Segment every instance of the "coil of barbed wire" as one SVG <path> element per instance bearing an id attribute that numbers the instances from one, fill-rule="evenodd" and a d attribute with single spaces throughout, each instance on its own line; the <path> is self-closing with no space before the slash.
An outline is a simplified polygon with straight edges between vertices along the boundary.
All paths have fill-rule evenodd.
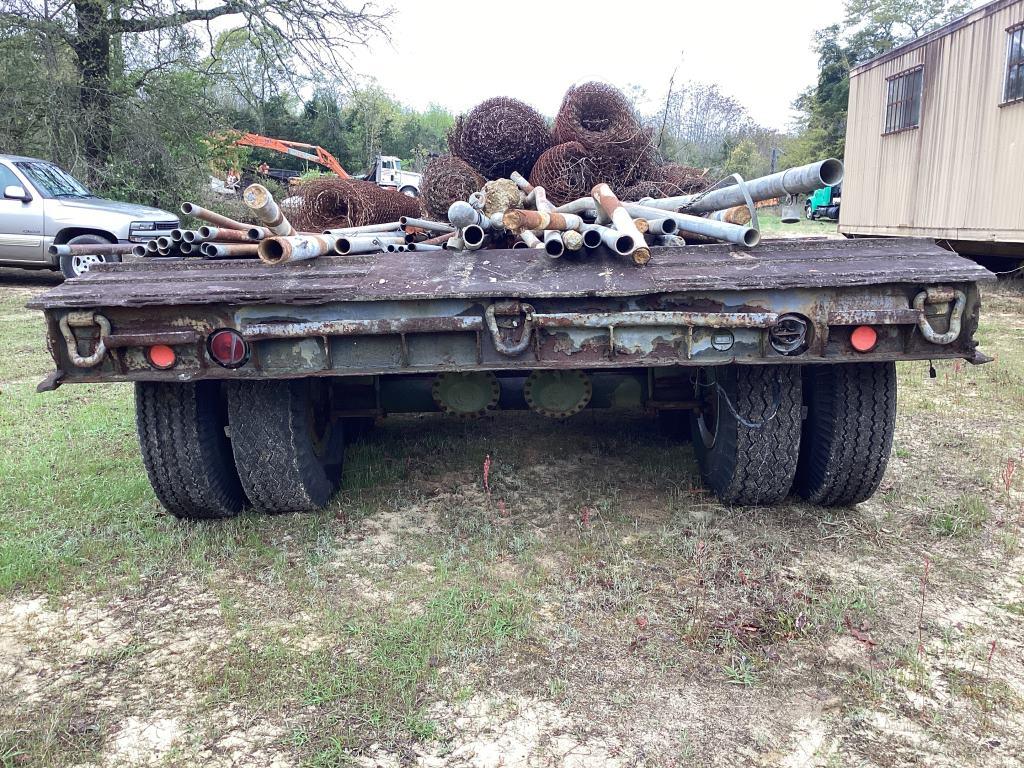
<path id="1" fill-rule="evenodd" d="M 581 143 L 574 141 L 559 144 L 545 151 L 537 160 L 529 177 L 530 184 L 544 187 L 549 201 L 556 205 L 560 205 L 589 194 L 598 179 L 595 172 L 596 166 L 585 148 Z"/>
<path id="2" fill-rule="evenodd" d="M 497 97 L 486 100 L 456 120 L 448 136 L 449 148 L 453 154 L 466 161 L 489 180 L 506 177 L 516 171 L 528 177 L 536 160 L 552 143 L 551 134 L 541 114 L 525 103 L 511 98 Z"/>
<path id="3" fill-rule="evenodd" d="M 421 194 L 425 202 L 428 213 L 437 219 L 446 220 L 448 209 L 452 203 L 458 200 L 466 200 L 472 194 L 482 188 L 486 181 L 477 171 L 464 161 L 452 155 L 442 155 L 429 161 L 424 171 L 421 183 Z"/>
<path id="4" fill-rule="evenodd" d="M 396 221 L 402 216 L 418 217 L 421 212 L 420 200 L 397 191 L 382 188 L 373 183 L 354 179 L 317 179 L 302 183 L 296 193 L 300 199 L 296 212 L 291 215 L 291 222 L 297 230 L 312 232 Z"/>

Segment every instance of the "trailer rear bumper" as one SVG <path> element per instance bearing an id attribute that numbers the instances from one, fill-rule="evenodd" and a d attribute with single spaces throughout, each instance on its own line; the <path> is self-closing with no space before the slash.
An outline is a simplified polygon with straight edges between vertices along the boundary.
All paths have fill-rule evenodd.
<path id="1" fill-rule="evenodd" d="M 60 377 L 47 383 L 117 381 L 192 381 L 204 379 L 284 378 L 432 373 L 451 371 L 527 371 L 535 369 L 601 369 L 740 364 L 795 364 L 949 358 L 978 359 L 974 338 L 980 303 L 976 285 L 962 284 L 941 287 L 903 286 L 663 294 L 633 298 L 445 300 L 429 301 L 340 302 L 314 306 L 270 305 L 242 306 L 208 305 L 168 308 L 105 308 L 92 312 L 77 310 L 48 312 L 52 349 Z M 233 330 L 247 347 L 243 363 L 234 368 L 218 364 L 208 344 L 213 333 L 225 329 Z M 149 350 L 157 346 L 173 349 L 174 365 L 165 368 L 155 366 Z M 853 343 L 856 328 L 869 328 L 876 341 L 869 349 Z"/>

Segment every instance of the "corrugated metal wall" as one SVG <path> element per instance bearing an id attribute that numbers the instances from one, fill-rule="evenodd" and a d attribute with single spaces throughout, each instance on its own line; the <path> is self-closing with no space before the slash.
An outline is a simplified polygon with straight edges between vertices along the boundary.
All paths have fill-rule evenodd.
<path id="1" fill-rule="evenodd" d="M 859 67 L 852 71 L 840 230 L 849 234 L 917 235 L 962 240 L 1024 242 L 1024 101 L 1001 106 L 1006 68 L 1007 28 L 1024 20 L 1024 0 L 1003 1 L 981 7 L 953 30 L 910 50 Z M 920 64 L 924 66 L 921 127 L 883 136 L 887 77 Z"/>

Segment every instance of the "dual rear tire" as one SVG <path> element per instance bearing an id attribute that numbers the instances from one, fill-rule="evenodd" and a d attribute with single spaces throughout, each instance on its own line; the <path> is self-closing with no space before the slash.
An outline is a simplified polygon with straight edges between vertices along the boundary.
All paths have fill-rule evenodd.
<path id="1" fill-rule="evenodd" d="M 340 484 L 345 444 L 343 422 L 332 418 L 329 386 L 316 378 L 285 381 L 200 382 L 192 384 L 142 382 L 136 384 L 137 426 L 144 462 L 152 487 L 163 506 L 178 518 L 199 519 L 232 517 L 250 505 L 258 511 L 273 513 L 309 510 L 325 506 Z"/>
<path id="2" fill-rule="evenodd" d="M 689 428 L 704 483 L 727 505 L 777 505 L 794 492 L 814 505 L 849 506 L 868 499 L 879 487 L 891 450 L 896 410 L 896 368 L 894 362 L 831 365 L 729 366 L 701 369 L 695 379 L 695 397 L 702 407 L 691 414 Z M 181 518 L 202 519 L 234 516 L 248 506 L 270 514 L 323 508 L 340 485 L 346 439 L 345 420 L 335 418 L 329 383 L 317 378 L 282 381 L 201 382 L 190 384 L 141 382 L 136 385 L 137 425 L 144 463 L 156 496 L 168 511 Z"/>
<path id="3" fill-rule="evenodd" d="M 769 505 L 781 503 L 792 492 L 815 505 L 835 507 L 850 506 L 870 498 L 880 485 L 890 454 L 896 414 L 896 378 L 894 362 L 795 366 L 731 366 L 701 370 L 696 379 L 695 394 L 702 407 L 692 413 L 690 430 L 704 483 L 727 505 Z"/>

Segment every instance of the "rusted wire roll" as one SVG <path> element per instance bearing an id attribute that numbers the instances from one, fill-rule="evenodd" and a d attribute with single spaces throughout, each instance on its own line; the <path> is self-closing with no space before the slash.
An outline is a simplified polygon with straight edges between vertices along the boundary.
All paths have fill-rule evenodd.
<path id="1" fill-rule="evenodd" d="M 552 144 L 551 134 L 541 114 L 527 104 L 512 98 L 499 97 L 486 100 L 456 120 L 448 136 L 448 141 L 451 152 L 467 162 L 488 179 L 507 177 L 516 170 L 525 176 L 529 175 L 537 158 Z"/>
<path id="2" fill-rule="evenodd" d="M 396 222 L 403 216 L 418 217 L 421 212 L 421 201 L 394 190 L 384 189 L 372 183 L 353 179 L 318 179 L 303 183 L 297 190 L 298 204 L 289 216 L 297 230 L 311 232 L 392 222 Z"/>
<path id="3" fill-rule="evenodd" d="M 445 221 L 449 205 L 458 200 L 465 200 L 473 193 L 480 190 L 486 182 L 485 178 L 466 162 L 452 155 L 443 155 L 431 160 L 424 170 L 421 185 L 421 193 L 425 201 L 428 212 L 432 218 Z"/>
<path id="4" fill-rule="evenodd" d="M 650 142 L 649 132 L 645 131 L 631 103 L 622 92 L 610 85 L 599 82 L 588 82 L 570 88 L 565 95 L 555 121 L 554 136 L 558 143 L 577 141 L 592 151 L 614 145 L 620 146 L 627 145 L 635 146 Z"/>
<path id="5" fill-rule="evenodd" d="M 573 141 L 556 145 L 543 153 L 537 160 L 529 177 L 530 184 L 544 187 L 548 198 L 554 205 L 561 205 L 587 195 L 597 181 L 595 164 L 584 146 L 580 142 Z"/>
<path id="6" fill-rule="evenodd" d="M 593 164 L 595 181 L 605 182 L 615 187 L 623 188 L 652 177 L 658 162 L 658 155 L 651 143 L 651 130 L 643 126 L 631 103 L 621 91 L 605 83 L 589 82 L 571 88 L 567 91 L 555 121 L 554 135 L 557 142 L 577 142 L 585 148 Z"/>

